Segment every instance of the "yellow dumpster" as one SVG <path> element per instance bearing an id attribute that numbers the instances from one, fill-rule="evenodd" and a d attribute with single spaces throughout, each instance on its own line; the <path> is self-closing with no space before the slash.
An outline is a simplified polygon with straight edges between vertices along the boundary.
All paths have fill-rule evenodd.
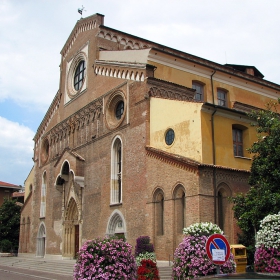
<path id="1" fill-rule="evenodd" d="M 236 272 L 238 273 L 242 273 L 246 272 L 247 260 L 247 255 L 246 248 L 244 245 L 238 244 L 234 244 L 236 245 L 230 245 L 231 253 L 233 254 L 236 265 Z"/>

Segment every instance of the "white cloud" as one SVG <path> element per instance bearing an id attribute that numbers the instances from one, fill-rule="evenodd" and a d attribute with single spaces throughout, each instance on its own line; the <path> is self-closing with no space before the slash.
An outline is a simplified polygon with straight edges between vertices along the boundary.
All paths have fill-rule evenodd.
<path id="1" fill-rule="evenodd" d="M 280 78 L 278 67 L 280 58 L 278 28 L 280 24 L 279 10 L 280 6 L 280 0 L 270 0 L 269 4 L 261 0 L 199 0 L 195 1 L 185 0 L 141 0 L 122 1 L 108 0 L 99 1 L 85 0 L 58 0 L 38 1 L 0 0 L 0 66 L 0 107 L 11 103 L 24 113 L 15 114 L 14 108 L 10 108 L 10 117 L 0 109 L 0 125 L 5 127 L 1 133 L 0 150 L 1 154 L 0 163 L 0 180 L 6 177 L 12 183 L 22 184 L 29 171 L 25 171 L 25 176 L 22 175 L 24 168 L 30 170 L 33 145 L 32 138 L 34 134 L 28 127 L 19 125 L 23 123 L 29 124 L 40 123 L 42 116 L 47 110 L 59 87 L 60 61 L 60 52 L 80 16 L 76 10 L 83 5 L 86 10 L 83 17 L 98 13 L 105 15 L 105 25 L 112 28 L 168 46 L 221 64 L 227 63 L 236 64 L 254 65 L 264 74 L 266 79 L 276 83 L 280 83 Z M 19 123 L 9 121 L 9 119 L 15 120 Z M 17 182 L 12 182 L 15 177 Z"/>
<path id="2" fill-rule="evenodd" d="M 0 128 L 1 126 L 0 135 L 0 155 L 1 153 L 0 162 L 0 180 L 8 182 L 14 184 L 19 184 L 23 185 L 24 181 L 29 173 L 30 170 L 33 165 L 32 156 L 33 158 L 33 140 L 34 132 L 27 127 L 14 122 L 8 120 L 0 116 Z"/>

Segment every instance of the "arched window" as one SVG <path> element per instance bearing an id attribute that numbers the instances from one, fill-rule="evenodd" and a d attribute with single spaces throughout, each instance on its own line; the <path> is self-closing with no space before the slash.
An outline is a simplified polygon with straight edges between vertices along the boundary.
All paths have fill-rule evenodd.
<path id="1" fill-rule="evenodd" d="M 25 253 L 26 251 L 26 244 L 25 242 L 26 238 L 26 234 L 25 225 L 26 227 L 25 221 L 25 217 L 23 217 L 21 225 L 20 235 L 21 247 L 22 252 Z"/>
<path id="2" fill-rule="evenodd" d="M 183 233 L 183 229 L 185 226 L 185 191 L 182 185 L 179 185 L 175 188 L 174 193 L 174 206 L 175 212 L 174 210 L 175 218 L 175 225 L 177 233 L 181 234 Z"/>
<path id="3" fill-rule="evenodd" d="M 156 235 L 163 235 L 164 233 L 164 193 L 160 190 L 158 190 L 155 194 L 154 198 L 155 208 L 155 229 Z"/>
<path id="4" fill-rule="evenodd" d="M 41 197 L 40 214 L 40 218 L 45 217 L 46 207 L 46 172 L 44 172 L 42 180 L 41 191 Z"/>
<path id="5" fill-rule="evenodd" d="M 112 159 L 111 166 L 111 204 L 117 204 L 122 202 L 122 144 L 120 138 L 116 138 L 113 144 L 112 150 L 111 161 Z"/>
<path id="6" fill-rule="evenodd" d="M 219 227 L 222 229 L 227 236 L 231 235 L 232 230 L 231 217 L 231 208 L 232 208 L 229 201 L 229 196 L 230 198 L 231 194 L 229 187 L 224 183 L 223 183 L 219 185 L 217 195 L 217 219 Z"/>
<path id="7" fill-rule="evenodd" d="M 31 218 L 27 217 L 26 228 L 26 252 L 28 252 L 29 246 L 30 231 L 30 219 Z"/>
<path id="8" fill-rule="evenodd" d="M 126 225 L 124 217 L 122 213 L 118 210 L 114 210 L 109 219 L 107 227 L 106 235 L 111 236 L 117 235 L 119 238 L 125 238 L 126 234 Z"/>

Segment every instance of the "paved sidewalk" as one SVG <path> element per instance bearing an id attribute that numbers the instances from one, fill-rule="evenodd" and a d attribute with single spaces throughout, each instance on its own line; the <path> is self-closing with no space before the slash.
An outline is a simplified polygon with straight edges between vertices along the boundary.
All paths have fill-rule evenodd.
<path id="1" fill-rule="evenodd" d="M 210 277 L 207 276 L 207 279 L 221 279 L 219 280 L 226 279 L 280 279 L 280 274 L 272 274 L 266 273 L 268 274 L 260 273 L 233 273 L 235 274 L 221 275 L 217 275 Z"/>
<path id="2" fill-rule="evenodd" d="M 44 279 L 73 280 L 73 270 L 76 260 L 64 260 L 59 257 L 52 257 L 48 256 L 45 258 L 39 258 L 29 254 L 20 254 L 18 257 L 14 256 L 0 256 L 0 270 L 9 270 L 8 267 L 11 267 L 10 271 L 14 271 L 23 274 L 30 274 L 32 270 L 32 275 L 40 276 L 44 276 L 43 280 Z M 170 280 L 172 271 L 172 263 L 165 261 L 158 261 L 157 263 L 159 270 L 160 280 Z"/>

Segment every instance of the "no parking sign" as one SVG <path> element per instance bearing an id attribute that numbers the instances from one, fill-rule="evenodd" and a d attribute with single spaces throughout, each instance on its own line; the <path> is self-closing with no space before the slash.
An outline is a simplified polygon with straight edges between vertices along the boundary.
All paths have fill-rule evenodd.
<path id="1" fill-rule="evenodd" d="M 206 250 L 208 257 L 213 263 L 217 265 L 221 265 L 225 263 L 228 259 L 230 255 L 230 246 L 227 240 L 223 235 L 219 234 L 212 234 L 208 239 L 206 243 Z"/>

